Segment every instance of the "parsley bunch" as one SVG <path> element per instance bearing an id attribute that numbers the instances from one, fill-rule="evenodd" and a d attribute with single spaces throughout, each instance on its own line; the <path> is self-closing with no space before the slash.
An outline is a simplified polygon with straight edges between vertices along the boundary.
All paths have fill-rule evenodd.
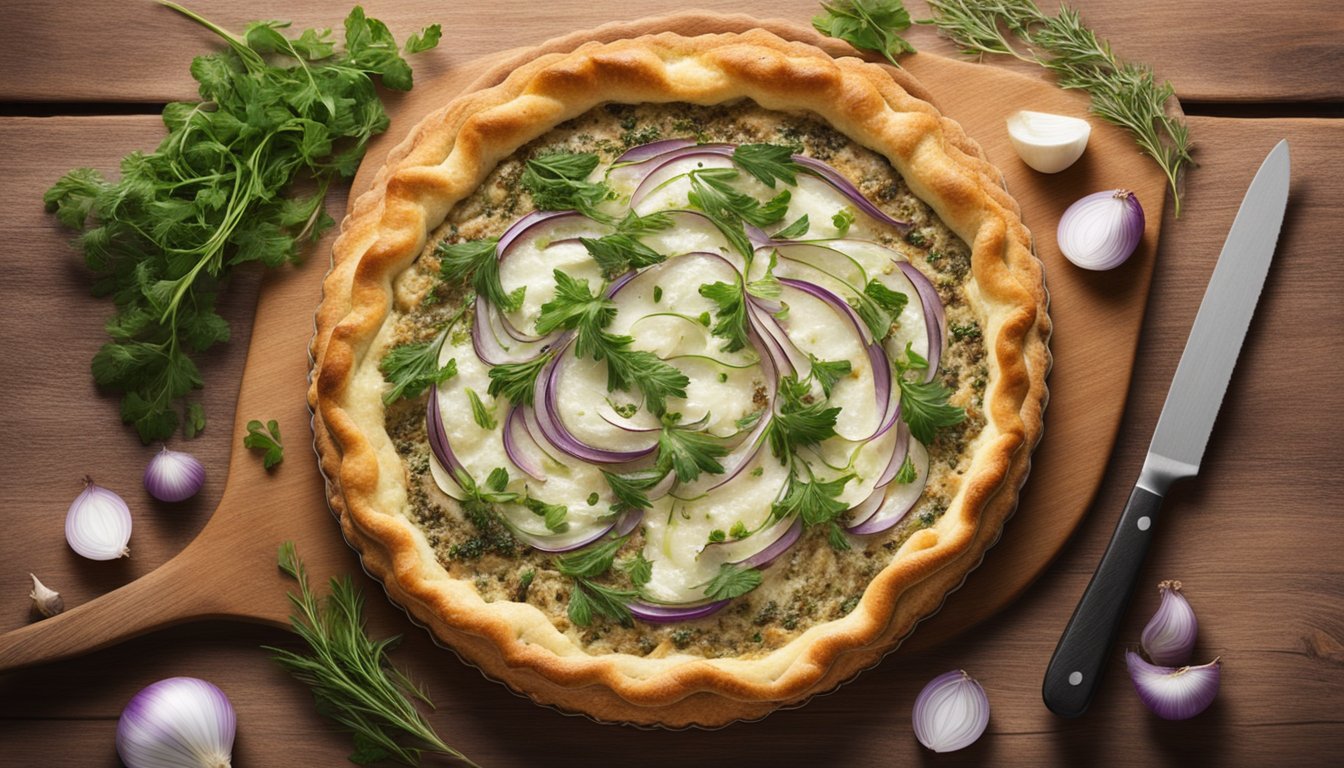
<path id="1" fill-rule="evenodd" d="M 398 46 L 387 27 L 356 6 L 345 20 L 344 48 L 338 52 L 329 30 L 310 30 L 288 37 L 286 21 L 251 22 L 239 36 L 174 3 L 162 3 L 223 37 L 227 50 L 194 58 L 191 67 L 202 101 L 169 103 L 162 112 L 168 135 L 153 152 L 133 152 L 122 159 L 120 180 L 113 182 L 89 167 L 69 171 L 43 197 L 63 225 L 82 232 L 76 240 L 94 277 L 93 294 L 112 298 L 118 310 L 106 326 L 110 338 L 91 362 L 97 384 L 122 393 L 121 414 L 145 442 L 169 438 L 183 420 L 176 403 L 204 383 L 193 356 L 229 339 L 229 325 L 214 309 L 232 267 L 254 261 L 273 268 L 298 259 L 302 243 L 312 242 L 333 223 L 324 208 L 325 192 L 332 179 L 353 177 L 369 139 L 387 128 L 388 119 L 373 83 L 375 74 L 388 89 L 407 90 L 412 86 L 412 71 L 401 55 L 434 48 L 441 32 L 435 24 Z M 199 403 L 184 406 L 186 436 L 194 436 L 206 423 Z M 306 195 L 289 191 L 295 180 L 306 180 Z"/>

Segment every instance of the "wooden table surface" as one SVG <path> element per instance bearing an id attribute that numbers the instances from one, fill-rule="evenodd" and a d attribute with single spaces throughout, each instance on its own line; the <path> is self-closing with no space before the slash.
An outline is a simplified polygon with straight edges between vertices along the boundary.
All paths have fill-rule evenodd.
<path id="1" fill-rule="evenodd" d="M 599 765 L 865 766 L 910 764 L 1310 766 L 1332 764 L 1344 747 L 1344 577 L 1339 424 L 1344 420 L 1340 352 L 1344 347 L 1344 266 L 1339 223 L 1344 202 L 1344 19 L 1336 0 L 1294 2 L 1078 0 L 1085 20 L 1125 58 L 1149 63 L 1174 84 L 1188 117 L 1201 167 L 1189 176 L 1180 220 L 1167 207 L 1142 340 L 1122 429 L 1095 504 L 1072 540 L 1041 578 L 1010 608 L 950 643 L 895 657 L 831 694 L 762 721 L 711 732 L 642 731 L 558 715 L 514 695 L 441 650 L 385 600 L 351 554 L 349 570 L 367 595 L 372 633 L 407 636 L 394 658 L 427 686 L 440 708 L 429 717 L 439 733 L 484 766 Z M 138 486 L 151 453 L 116 419 L 117 398 L 96 392 L 87 370 L 110 305 L 90 298 L 81 262 L 41 203 L 41 193 L 66 170 L 83 164 L 114 172 L 122 154 L 158 143 L 162 103 L 195 96 L 186 65 L 217 40 L 147 0 L 64 3 L 10 0 L 0 32 L 0 224 L 7 273 L 0 280 L 0 349 L 4 349 L 0 511 L 8 553 L 0 561 L 0 632 L 28 622 L 27 573 L 33 570 L 76 606 L 148 572 L 182 549 L 198 533 L 220 496 L 252 307 L 263 282 L 254 272 L 237 276 L 223 305 L 235 333 L 204 365 L 211 427 L 190 446 L 212 472 L 202 495 L 184 506 L 154 505 Z M 1174 489 L 1100 692 L 1087 716 L 1067 722 L 1047 712 L 1038 695 L 1045 664 L 1107 541 L 1139 466 L 1220 246 L 1258 161 L 1285 136 L 1293 153 L 1293 187 L 1278 251 L 1197 479 Z M 306 690 L 286 676 L 259 646 L 290 641 L 280 629 L 207 620 L 155 633 L 85 657 L 0 676 L 0 766 L 114 766 L 116 718 L 133 692 L 162 677 L 190 674 L 225 687 L 239 714 L 236 766 L 343 765 L 350 739 L 316 714 Z M 431 21 L 446 23 L 441 48 L 412 60 L 418 77 L 427 79 L 479 56 L 603 23 L 685 9 L 678 2 L 369 0 L 365 7 L 401 36 Z M 1196 656 L 1223 658 L 1223 688 L 1211 709 L 1194 720 L 1173 724 L 1153 718 L 1138 702 L 1124 672 L 1120 645 L 1134 642 L 1158 600 L 1153 584 L 1180 578 L 1201 619 Z M 909 725 L 911 700 L 932 675 L 961 666 L 982 681 L 994 707 L 988 734 L 964 752 L 937 757 L 917 746 Z M 122 492 L 138 511 L 132 560 L 87 562 L 70 552 L 62 537 L 64 514 L 85 473 Z M 348 6 L 311 0 L 282 4 L 234 0 L 191 5 L 228 29 L 254 18 L 289 17 L 299 26 L 338 26 Z M 702 7 L 805 21 L 817 8 L 811 0 L 706 0 Z M 908 35 L 925 52 L 956 54 L 927 27 Z M 290 470 L 307 461 L 306 435 L 290 433 Z M 345 190 L 334 190 L 328 208 L 344 210 Z"/>

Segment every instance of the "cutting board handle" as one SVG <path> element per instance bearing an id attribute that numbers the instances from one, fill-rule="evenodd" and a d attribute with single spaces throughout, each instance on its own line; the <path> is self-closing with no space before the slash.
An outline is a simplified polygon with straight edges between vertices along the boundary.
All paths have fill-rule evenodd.
<path id="1" fill-rule="evenodd" d="M 23 668 L 91 652 L 152 631 L 198 619 L 225 618 L 284 625 L 288 612 L 285 584 L 275 565 L 275 545 L 269 537 L 249 526 L 250 515 L 242 514 L 230 504 L 231 495 L 226 487 L 225 499 L 200 534 L 180 553 L 145 576 L 79 606 L 0 636 L 0 672 Z"/>

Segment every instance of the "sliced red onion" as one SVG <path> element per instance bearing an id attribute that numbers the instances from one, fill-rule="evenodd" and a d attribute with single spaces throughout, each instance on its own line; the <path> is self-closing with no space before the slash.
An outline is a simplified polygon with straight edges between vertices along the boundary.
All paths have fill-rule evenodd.
<path id="1" fill-rule="evenodd" d="M 1185 720 L 1200 714 L 1211 705 L 1219 690 L 1221 665 L 1218 658 L 1206 665 L 1174 668 L 1155 665 L 1143 660 L 1138 654 L 1131 650 L 1125 653 L 1126 664 L 1134 686 L 1144 704 L 1158 717 L 1168 720 Z"/>
<path id="2" fill-rule="evenodd" d="M 561 368 L 560 363 L 569 356 L 570 344 L 566 343 L 537 378 L 534 393 L 535 412 L 542 436 L 557 449 L 573 457 L 594 463 L 607 464 L 627 463 L 649 457 L 656 449 L 656 443 L 645 448 L 625 451 L 603 449 L 588 445 L 577 439 L 564 424 L 558 406 L 558 384 Z"/>
<path id="3" fill-rule="evenodd" d="M 865 347 L 873 377 L 875 403 L 881 416 L 872 433 L 858 438 L 846 438 L 856 440 L 870 440 L 880 436 L 894 425 L 899 409 L 892 404 L 893 382 L 891 365 L 883 346 L 874 340 L 867 325 L 843 298 L 822 286 L 789 278 L 780 278 L 781 285 L 801 291 L 824 302 L 838 314 L 847 319 Z"/>
<path id="4" fill-rule="evenodd" d="M 542 481 L 546 479 L 542 468 L 533 457 L 528 455 L 526 451 L 526 443 L 532 442 L 532 438 L 527 431 L 521 408 L 515 405 L 510 408 L 503 433 L 503 444 L 509 460 L 520 470 L 535 480 Z"/>
<path id="5" fill-rule="evenodd" d="M 811 372 L 811 362 L 809 357 L 795 346 L 775 317 L 749 297 L 748 302 L 748 318 L 762 342 L 761 349 L 777 363 L 781 371 L 786 368 L 793 371 L 795 376 L 800 379 L 804 378 Z"/>
<path id="6" fill-rule="evenodd" d="M 930 381 L 936 376 L 946 335 L 946 323 L 942 303 L 936 289 L 928 278 L 913 265 L 901 260 L 897 265 L 916 289 L 924 314 L 928 340 L 928 368 L 923 379 L 924 383 Z"/>
<path id="7" fill-rule="evenodd" d="M 496 307 L 485 301 L 477 300 L 475 304 L 475 318 L 471 331 L 473 350 L 479 359 L 491 366 L 531 361 L 545 351 L 559 336 L 559 332 L 543 337 L 533 337 L 533 341 L 522 341 L 516 340 L 520 334 L 512 334 L 505 328 L 503 318 Z M 500 335 L 511 335 L 515 340 L 506 347 Z"/>
<path id="8" fill-rule="evenodd" d="M 667 153 L 674 150 L 697 146 L 697 142 L 691 139 L 679 138 L 672 138 L 652 142 L 636 146 L 628 150 L 614 160 L 613 165 L 639 163 Z"/>
<path id="9" fill-rule="evenodd" d="M 719 145 L 707 144 L 671 151 L 660 156 L 650 163 L 650 170 L 631 194 L 630 207 L 635 208 L 649 195 L 670 181 L 692 170 L 704 167 L 733 167 L 732 158 L 733 147 L 729 145 Z M 679 165 L 690 160 L 697 163 L 684 171 Z"/>
<path id="10" fill-rule="evenodd" d="M 643 510 L 632 510 L 625 511 L 618 519 L 613 528 L 614 534 L 619 537 L 625 536 L 632 532 L 642 522 Z M 672 472 L 668 474 L 675 476 Z"/>
<path id="11" fill-rule="evenodd" d="M 963 670 L 955 670 L 936 677 L 923 688 L 914 703 L 912 713 L 913 726 L 917 739 L 926 747 L 936 752 L 951 752 L 967 747 L 979 739 L 987 728 L 990 716 L 990 704 L 983 687 Z"/>
<path id="12" fill-rule="evenodd" d="M 750 568 L 765 568 L 772 564 L 776 559 L 790 548 L 800 537 L 804 527 L 801 518 L 795 517 L 791 524 L 786 525 L 782 522 L 774 527 L 781 529 L 776 538 L 757 552 L 738 562 L 739 565 Z"/>
<path id="13" fill-rule="evenodd" d="M 678 623 L 706 617 L 720 610 L 732 601 L 726 599 L 717 601 L 687 606 L 659 605 L 637 600 L 627 604 L 632 615 L 636 618 L 648 623 Z"/>
<path id="14" fill-rule="evenodd" d="M 509 526 L 511 535 L 516 539 L 534 549 L 549 553 L 560 553 L 572 551 L 589 545 L 607 535 L 616 526 L 613 520 L 591 528 L 575 528 L 564 533 L 543 535 L 529 532 L 519 529 L 516 524 Z"/>
<path id="15" fill-rule="evenodd" d="M 849 254 L 837 248 L 813 242 L 782 244 L 776 248 L 780 259 L 804 265 L 827 276 L 854 291 L 863 291 L 868 279 L 867 273 L 859 262 Z M 850 274 L 838 275 L 832 265 L 825 263 L 832 260 L 838 260 L 852 269 Z"/>
<path id="16" fill-rule="evenodd" d="M 894 442 L 890 459 L 876 483 L 874 488 L 884 488 L 892 482 L 898 473 L 908 452 L 910 436 L 908 428 L 904 429 L 898 429 L 896 438 Z M 895 409 L 895 416 L 899 418 L 899 398 L 894 397 Z"/>
<path id="17" fill-rule="evenodd" d="M 1142 237 L 1145 225 L 1145 217 L 1142 207 L 1133 192 L 1121 189 L 1097 192 L 1086 196 L 1071 205 L 1060 218 L 1057 234 L 1057 241 L 1063 254 L 1074 264 L 1085 269 L 1099 271 L 1112 269 L 1125 262 L 1136 249 Z"/>
<path id="18" fill-rule="evenodd" d="M 853 519 L 847 527 L 848 532 L 855 535 L 871 535 L 889 530 L 907 517 L 922 497 L 928 474 L 929 462 L 927 450 L 917 441 L 906 436 L 909 457 L 916 471 L 916 479 L 910 483 L 900 483 L 888 482 L 885 487 L 886 493 L 882 504 L 866 519 Z M 904 422 L 899 422 L 897 430 L 909 431 Z M 897 443 L 903 439 L 898 435 Z"/>
<path id="19" fill-rule="evenodd" d="M 440 410 L 438 390 L 437 386 L 428 399 L 427 410 L 427 431 L 430 448 L 434 456 L 446 470 L 450 477 L 455 478 L 460 474 L 467 474 L 465 468 L 452 450 Z M 445 488 L 445 493 L 450 489 Z"/>
<path id="20" fill-rule="evenodd" d="M 911 224 L 890 217 L 860 192 L 843 174 L 824 162 L 801 154 L 794 154 L 793 159 L 814 175 L 827 182 L 849 199 L 861 210 L 873 218 L 902 231 L 908 230 Z"/>

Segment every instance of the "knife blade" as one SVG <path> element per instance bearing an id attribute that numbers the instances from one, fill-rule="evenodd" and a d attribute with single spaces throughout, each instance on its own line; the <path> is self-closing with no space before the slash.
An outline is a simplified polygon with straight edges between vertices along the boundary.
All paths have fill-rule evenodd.
<path id="1" fill-rule="evenodd" d="M 1276 244 L 1288 198 L 1290 167 L 1288 143 L 1283 139 L 1270 151 L 1253 179 L 1230 230 L 1205 293 L 1165 401 L 1139 477 L 1118 522 L 1108 548 L 1063 632 L 1045 673 L 1042 692 L 1045 705 L 1058 716 L 1075 717 L 1084 714 L 1092 698 L 1154 532 L 1163 497 L 1174 480 L 1195 476 L 1264 282 Z"/>

